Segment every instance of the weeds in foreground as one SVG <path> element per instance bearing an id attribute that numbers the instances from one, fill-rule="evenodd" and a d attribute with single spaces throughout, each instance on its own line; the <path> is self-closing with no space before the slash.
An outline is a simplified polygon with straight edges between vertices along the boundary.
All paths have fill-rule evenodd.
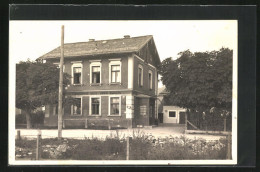
<path id="1" fill-rule="evenodd" d="M 151 135 L 146 134 L 137 130 L 133 134 L 132 140 L 130 144 L 130 159 L 135 160 L 167 160 L 200 159 L 226 159 L 226 139 L 222 139 L 214 141 L 208 141 L 201 139 L 192 140 L 185 137 L 169 137 L 156 139 Z M 102 140 L 95 137 L 90 138 L 86 138 L 82 140 L 74 139 L 68 139 L 58 140 L 57 138 L 47 139 L 42 139 L 42 159 L 54 159 L 77 160 L 126 160 L 126 138 L 118 133 L 114 136 L 109 136 Z M 35 158 L 36 140 L 30 140 L 24 139 L 22 140 L 16 140 L 16 157 L 20 159 L 25 158 Z"/>

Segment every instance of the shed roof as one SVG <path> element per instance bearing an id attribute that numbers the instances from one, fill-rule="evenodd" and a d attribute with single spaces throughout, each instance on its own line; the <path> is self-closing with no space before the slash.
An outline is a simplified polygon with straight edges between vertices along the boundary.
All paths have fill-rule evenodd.
<path id="1" fill-rule="evenodd" d="M 117 39 L 103 40 L 92 41 L 86 42 L 68 43 L 64 44 L 64 57 L 76 57 L 80 56 L 97 55 L 105 54 L 124 53 L 130 53 L 139 51 L 145 44 L 153 38 L 153 36 L 151 35 L 146 35 L 148 36 L 130 37 Z M 60 46 L 49 52 L 38 58 L 38 59 L 42 59 L 59 58 L 60 56 Z"/>

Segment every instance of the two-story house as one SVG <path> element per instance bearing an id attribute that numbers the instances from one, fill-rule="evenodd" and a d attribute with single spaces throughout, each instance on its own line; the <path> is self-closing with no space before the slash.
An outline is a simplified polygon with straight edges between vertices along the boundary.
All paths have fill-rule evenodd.
<path id="1" fill-rule="evenodd" d="M 129 128 L 133 127 L 153 125 L 157 117 L 156 97 L 157 93 L 158 75 L 157 68 L 160 63 L 160 59 L 152 36 L 131 37 L 127 34 L 124 38 L 107 40 L 97 40 L 91 39 L 87 42 L 70 43 L 64 44 L 64 66 L 63 71 L 71 75 L 71 83 L 67 88 L 65 94 L 74 98 L 78 103 L 74 105 L 64 107 L 64 114 L 63 121 L 64 127 L 79 125 L 87 127 L 94 125 L 98 125 L 114 127 L 122 127 Z M 58 110 L 57 105 L 47 105 L 45 109 L 45 125 L 50 126 L 57 126 L 57 114 Z M 58 65 L 60 58 L 60 47 L 58 47 L 37 59 L 54 63 Z"/>

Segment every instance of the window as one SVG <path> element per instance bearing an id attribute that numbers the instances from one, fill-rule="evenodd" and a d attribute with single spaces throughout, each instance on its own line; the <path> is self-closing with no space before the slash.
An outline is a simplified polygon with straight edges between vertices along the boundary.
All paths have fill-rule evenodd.
<path id="1" fill-rule="evenodd" d="M 76 84 L 81 84 L 81 70 L 82 72 L 81 67 L 73 67 L 73 83 Z"/>
<path id="2" fill-rule="evenodd" d="M 110 60 L 109 67 L 109 83 L 114 84 L 122 83 L 121 82 L 121 63 L 120 59 L 108 59 Z"/>
<path id="3" fill-rule="evenodd" d="M 71 77 L 72 75 L 71 83 L 74 84 L 81 84 L 82 82 L 82 76 L 83 78 L 82 73 L 82 62 L 80 61 L 71 61 L 72 65 L 71 66 Z"/>
<path id="4" fill-rule="evenodd" d="M 152 71 L 150 69 L 148 75 L 148 81 L 149 79 L 148 83 L 149 85 L 149 89 L 152 89 Z"/>
<path id="5" fill-rule="evenodd" d="M 116 116 L 120 116 L 120 97 L 110 97 L 110 111 L 109 115 Z"/>
<path id="6" fill-rule="evenodd" d="M 100 83 L 100 66 L 92 66 L 92 83 Z"/>
<path id="7" fill-rule="evenodd" d="M 111 65 L 111 83 L 119 83 L 120 81 L 120 77 L 119 79 L 120 75 L 120 65 Z"/>
<path id="8" fill-rule="evenodd" d="M 169 111 L 169 117 L 176 117 L 176 112 L 174 111 Z"/>
<path id="9" fill-rule="evenodd" d="M 71 115 L 81 115 L 81 98 L 74 98 L 74 101 L 72 106 L 71 107 Z"/>
<path id="10" fill-rule="evenodd" d="M 99 84 L 100 86 L 101 82 L 101 60 L 90 60 L 90 83 L 94 85 L 97 84 Z"/>
<path id="11" fill-rule="evenodd" d="M 138 84 L 139 86 L 143 86 L 143 68 L 140 64 L 138 67 Z"/>
<path id="12" fill-rule="evenodd" d="M 100 115 L 100 98 L 91 98 L 91 113 L 89 114 L 94 115 Z"/>

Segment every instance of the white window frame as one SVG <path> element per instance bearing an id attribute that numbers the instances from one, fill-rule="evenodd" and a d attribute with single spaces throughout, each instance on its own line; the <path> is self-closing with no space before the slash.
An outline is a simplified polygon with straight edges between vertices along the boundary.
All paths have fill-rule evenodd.
<path id="1" fill-rule="evenodd" d="M 138 66 L 138 86 L 143 86 L 143 74 L 144 72 L 143 67 L 140 63 Z M 140 79 L 139 78 L 139 68 L 143 69 L 142 70 L 141 77 L 141 83 L 139 83 Z"/>
<path id="2" fill-rule="evenodd" d="M 122 67 L 121 63 L 121 59 L 109 59 L 110 63 L 109 61 L 109 84 L 121 84 L 122 80 L 121 75 L 122 77 L 122 71 L 121 67 Z M 114 65 L 119 65 L 120 72 L 119 75 L 119 82 L 115 83 L 110 82 L 112 81 L 112 80 L 111 76 L 112 78 L 112 73 L 111 69 L 113 69 L 110 67 Z"/>
<path id="3" fill-rule="evenodd" d="M 108 116 L 116 116 L 120 117 L 121 115 L 121 96 L 119 95 L 111 95 L 113 96 L 109 96 L 108 107 L 108 113 L 109 111 Z M 111 103 L 110 105 L 111 101 L 111 98 L 119 98 L 119 115 L 112 115 L 111 112 Z"/>
<path id="4" fill-rule="evenodd" d="M 71 116 L 82 116 L 83 113 L 82 112 L 83 108 L 82 110 L 82 104 L 83 106 L 82 101 L 82 96 L 72 96 L 72 98 L 79 98 L 81 101 L 81 113 L 79 114 L 73 114 L 73 106 L 75 105 L 71 105 Z"/>
<path id="5" fill-rule="evenodd" d="M 101 85 L 102 81 L 102 64 L 100 60 L 95 60 L 97 61 L 90 61 L 90 84 L 94 84 Z M 92 68 L 93 66 L 97 66 L 100 67 L 100 83 L 92 83 Z"/>
<path id="6" fill-rule="evenodd" d="M 71 65 L 71 71 L 72 75 L 70 76 L 72 76 L 72 80 L 71 81 L 72 85 L 82 85 L 83 81 L 82 83 L 83 79 L 83 67 L 82 63 L 76 63 L 70 62 L 74 64 Z M 74 84 L 74 69 L 73 71 L 74 67 L 81 67 L 81 77 L 80 84 Z"/>
<path id="7" fill-rule="evenodd" d="M 148 72 L 148 77 L 149 89 L 151 89 L 152 91 L 153 87 L 153 73 L 150 69 Z M 151 80 L 149 80 L 149 74 L 151 74 Z"/>
<path id="8" fill-rule="evenodd" d="M 89 116 L 96 116 L 101 116 L 101 96 L 90 96 L 89 99 L 90 97 L 89 104 Z M 100 101 L 99 104 L 100 102 L 99 107 L 99 114 L 98 115 L 94 114 L 94 115 L 92 113 L 92 98 L 99 98 Z"/>

